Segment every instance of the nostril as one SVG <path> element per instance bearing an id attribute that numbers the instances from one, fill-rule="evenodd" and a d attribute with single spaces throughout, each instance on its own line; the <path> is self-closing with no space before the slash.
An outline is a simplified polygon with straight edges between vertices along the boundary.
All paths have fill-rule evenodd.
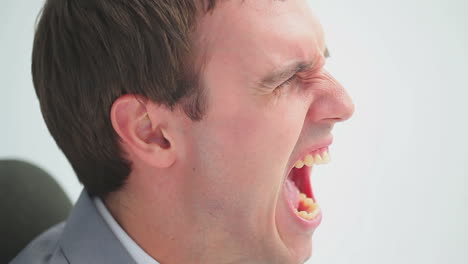
<path id="1" fill-rule="evenodd" d="M 323 120 L 328 121 L 329 121 L 334 123 L 344 121 L 344 119 L 342 118 L 328 118 Z"/>
<path id="2" fill-rule="evenodd" d="M 346 93 L 341 98 L 337 97 L 327 96 L 323 96 L 315 101 L 311 106 L 307 114 L 308 119 L 313 122 L 328 122 L 333 123 L 346 121 L 353 115 L 354 111 L 354 105 L 350 98 Z"/>

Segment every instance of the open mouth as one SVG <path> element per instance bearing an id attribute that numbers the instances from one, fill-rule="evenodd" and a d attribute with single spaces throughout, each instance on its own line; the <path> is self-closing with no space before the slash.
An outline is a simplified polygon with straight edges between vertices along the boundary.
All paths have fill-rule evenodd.
<path id="1" fill-rule="evenodd" d="M 323 149 L 316 150 L 297 161 L 289 173 L 285 183 L 285 185 L 287 196 L 290 206 L 295 214 L 301 219 L 305 221 L 312 222 L 320 215 L 321 210 L 314 196 L 310 178 L 311 173 L 314 165 L 319 165 L 328 163 L 330 159 L 328 148 L 321 148 Z"/>

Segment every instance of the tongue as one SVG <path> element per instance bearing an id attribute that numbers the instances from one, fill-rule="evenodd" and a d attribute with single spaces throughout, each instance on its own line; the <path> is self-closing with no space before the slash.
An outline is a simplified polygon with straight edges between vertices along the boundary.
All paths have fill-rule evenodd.
<path id="1" fill-rule="evenodd" d="M 295 183 L 288 177 L 285 182 L 285 189 L 288 200 L 291 202 L 295 209 L 299 207 L 300 198 L 299 197 L 300 192 Z"/>

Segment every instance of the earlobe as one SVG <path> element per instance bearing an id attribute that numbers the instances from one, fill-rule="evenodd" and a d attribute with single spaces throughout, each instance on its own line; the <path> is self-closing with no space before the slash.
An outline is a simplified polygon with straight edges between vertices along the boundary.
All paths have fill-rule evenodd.
<path id="1" fill-rule="evenodd" d="M 148 110 L 148 107 L 151 102 L 147 100 L 143 100 L 134 95 L 124 95 L 116 100 L 113 105 L 111 111 L 111 119 L 114 129 L 121 139 L 124 149 L 133 157 L 145 162 L 149 165 L 160 168 L 170 167 L 174 162 L 176 156 L 168 132 L 164 130 L 168 123 L 168 115 L 164 112 L 168 111 L 161 106 L 151 107 L 151 114 Z"/>

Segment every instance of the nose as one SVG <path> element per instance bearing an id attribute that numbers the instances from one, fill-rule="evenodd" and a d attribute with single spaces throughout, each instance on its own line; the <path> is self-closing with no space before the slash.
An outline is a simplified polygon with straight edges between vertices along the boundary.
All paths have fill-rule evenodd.
<path id="1" fill-rule="evenodd" d="M 345 121 L 351 117 L 354 112 L 354 105 L 351 98 L 341 84 L 328 72 L 324 71 L 319 82 L 315 84 L 317 86 L 312 88 L 314 91 L 313 101 L 311 103 L 308 113 L 308 119 L 313 122 L 324 122 L 333 123 Z"/>

